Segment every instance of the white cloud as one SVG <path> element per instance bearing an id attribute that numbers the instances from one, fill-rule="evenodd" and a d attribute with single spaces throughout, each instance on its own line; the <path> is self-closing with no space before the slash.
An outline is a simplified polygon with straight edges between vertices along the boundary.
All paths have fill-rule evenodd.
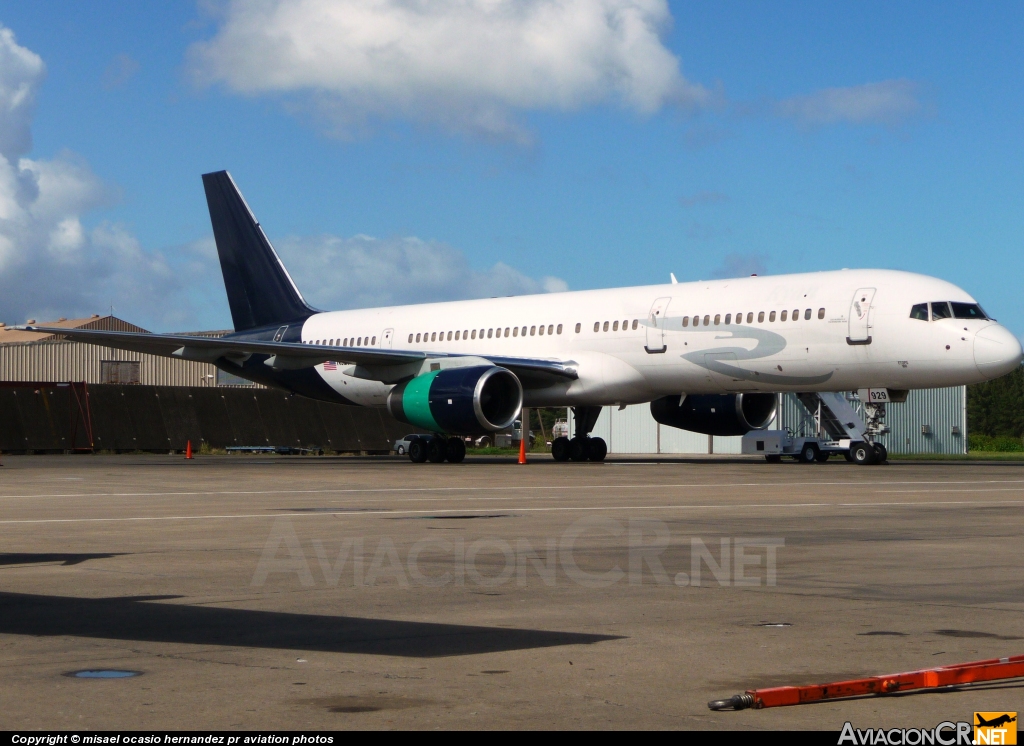
<path id="1" fill-rule="evenodd" d="M 190 65 L 201 84 L 220 83 L 241 94 L 304 94 L 338 134 L 353 134 L 373 119 L 400 117 L 438 125 L 446 129 L 522 141 L 530 139 L 513 113 L 541 109 L 569 111 L 608 101 L 647 115 L 668 104 L 693 107 L 708 104 L 710 93 L 682 77 L 678 59 L 662 44 L 660 36 L 672 20 L 665 0 L 265 0 L 261 2 L 233 0 L 225 7 L 216 36 L 189 49 Z"/>
<path id="2" fill-rule="evenodd" d="M 45 74 L 45 67 L 40 57 L 29 50 L 18 45 L 11 30 L 0 25 L 0 156 L 9 159 L 25 154 L 31 149 L 31 122 L 35 104 L 35 91 Z"/>
<path id="3" fill-rule="evenodd" d="M 135 238 L 117 225 L 103 224 L 89 231 L 82 223 L 82 215 L 111 201 L 111 190 L 77 157 L 67 152 L 47 161 L 24 157 L 30 151 L 33 104 L 46 67 L 35 53 L 18 45 L 12 31 L 0 25 L 0 318 L 7 322 L 23 322 L 29 317 L 47 319 L 100 312 L 112 304 L 138 314 L 149 308 L 148 321 L 165 318 L 161 302 L 179 290 L 182 282 L 160 254 L 144 251 Z"/>
<path id="4" fill-rule="evenodd" d="M 824 89 L 805 96 L 796 96 L 777 102 L 774 113 L 782 117 L 792 119 L 805 126 L 816 126 L 840 123 L 897 125 L 922 113 L 923 106 L 919 98 L 919 85 L 913 81 L 902 79 L 895 79 L 849 87 Z"/>
<path id="5" fill-rule="evenodd" d="M 443 243 L 426 241 L 413 237 L 381 239 L 363 235 L 345 238 L 330 235 L 304 238 L 292 237 L 278 242 L 277 248 L 292 277 L 310 303 L 322 309 L 341 309 L 500 296 L 567 291 L 568 287 L 564 280 L 550 276 L 535 280 L 500 262 L 484 272 L 471 268 L 465 254 Z"/>
<path id="6" fill-rule="evenodd" d="M 215 244 L 210 236 L 163 253 L 145 249 L 125 227 L 106 222 L 90 229 L 83 220 L 90 212 L 114 202 L 114 193 L 83 160 L 68 152 L 49 160 L 24 157 L 31 145 L 32 105 L 45 68 L 38 56 L 18 45 L 12 32 L 0 25 L 0 321 L 22 323 L 29 318 L 48 320 L 106 312 L 112 304 L 116 314 L 148 328 L 178 330 L 228 326 L 227 306 Z M 553 276 L 535 280 L 500 262 L 487 271 L 472 270 L 465 255 L 450 246 L 409 238 L 384 241 L 364 236 L 345 239 L 330 237 L 292 238 L 282 242 L 282 252 L 307 298 L 327 309 L 567 290 L 565 282 Z"/>

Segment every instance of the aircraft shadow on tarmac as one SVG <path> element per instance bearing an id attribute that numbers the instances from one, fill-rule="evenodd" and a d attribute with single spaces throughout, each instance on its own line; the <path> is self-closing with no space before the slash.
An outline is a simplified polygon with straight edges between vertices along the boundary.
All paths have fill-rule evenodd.
<path id="1" fill-rule="evenodd" d="M 65 566 L 76 565 L 94 559 L 106 559 L 121 556 L 125 553 L 0 553 L 0 567 L 6 566 L 32 564 L 46 564 L 60 562 Z"/>
<path id="2" fill-rule="evenodd" d="M 476 654 L 567 645 L 589 644 L 618 639 L 622 636 L 331 616 L 223 608 L 151 602 L 179 598 L 181 596 L 154 596 L 93 599 L 0 592 L 0 634 L 43 636 L 69 636 L 121 640 L 367 654 L 426 658 Z"/>

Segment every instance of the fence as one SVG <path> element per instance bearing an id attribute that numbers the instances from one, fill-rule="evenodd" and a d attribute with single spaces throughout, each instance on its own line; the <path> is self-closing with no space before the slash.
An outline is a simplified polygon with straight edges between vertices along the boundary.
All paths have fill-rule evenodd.
<path id="1" fill-rule="evenodd" d="M 8 384 L 0 389 L 0 450 L 7 452 L 62 452 L 89 447 L 87 423 L 91 429 L 94 450 L 129 451 L 154 451 L 183 450 L 190 439 L 195 448 L 204 441 L 213 447 L 246 446 L 309 447 L 345 452 L 386 452 L 410 427 L 398 422 L 382 410 L 321 402 L 271 389 L 257 389 L 131 385 L 89 385 L 87 390 L 88 416 L 76 409 L 75 388 L 67 384 Z"/>

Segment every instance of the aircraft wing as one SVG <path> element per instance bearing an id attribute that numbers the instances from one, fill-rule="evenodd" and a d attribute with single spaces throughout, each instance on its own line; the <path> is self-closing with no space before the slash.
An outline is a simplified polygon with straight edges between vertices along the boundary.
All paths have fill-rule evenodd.
<path id="1" fill-rule="evenodd" d="M 323 345 L 181 335 L 126 332 L 34 326 L 24 326 L 23 330 L 57 335 L 70 340 L 149 354 L 213 363 L 222 358 L 241 365 L 253 354 L 268 355 L 267 364 L 275 368 L 296 369 L 313 367 L 327 361 L 358 365 L 371 370 L 410 364 L 432 358 L 461 357 L 450 353 L 443 353 L 358 347 L 339 347 Z M 509 369 L 527 385 L 547 385 L 558 380 L 573 380 L 578 377 L 573 363 L 550 360 L 481 355 L 472 355 Z"/>

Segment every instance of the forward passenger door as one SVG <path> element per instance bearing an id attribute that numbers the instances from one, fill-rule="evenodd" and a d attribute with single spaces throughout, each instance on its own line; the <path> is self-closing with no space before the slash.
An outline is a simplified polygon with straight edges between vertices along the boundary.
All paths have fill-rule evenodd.
<path id="1" fill-rule="evenodd" d="M 655 300 L 650 310 L 646 325 L 646 343 L 645 350 L 650 354 L 662 353 L 666 352 L 665 335 L 665 318 L 671 298 L 663 297 Z"/>
<path id="2" fill-rule="evenodd" d="M 872 288 L 862 288 L 857 290 L 852 300 L 849 315 L 849 321 L 847 343 L 853 345 L 863 345 L 870 344 L 872 340 L 870 322 L 870 315 L 871 305 L 876 289 Z"/>

